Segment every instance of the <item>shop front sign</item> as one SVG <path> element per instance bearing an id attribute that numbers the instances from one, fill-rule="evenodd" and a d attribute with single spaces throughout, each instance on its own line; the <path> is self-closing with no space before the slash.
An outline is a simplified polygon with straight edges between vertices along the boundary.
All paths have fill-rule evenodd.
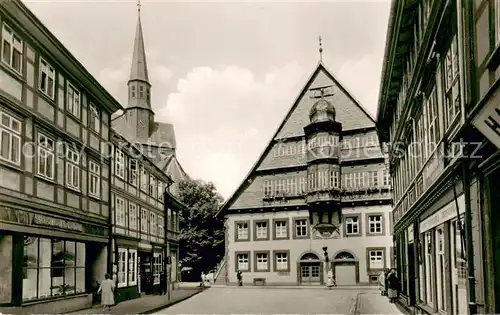
<path id="1" fill-rule="evenodd" d="M 93 234 L 101 235 L 106 234 L 105 231 L 100 231 L 106 229 L 87 224 L 83 224 L 78 222 L 49 216 L 42 214 L 34 213 L 9 207 L 0 206 L 0 221 L 15 223 L 27 226 L 41 227 L 56 228 L 75 232 Z"/>
<path id="2" fill-rule="evenodd" d="M 457 217 L 457 213 L 456 204 L 455 200 L 452 201 L 430 216 L 424 220 L 420 222 L 420 233 L 426 232 L 434 227 L 453 219 Z M 463 194 L 457 198 L 458 207 L 460 215 L 465 212 L 465 199 Z"/>
<path id="3" fill-rule="evenodd" d="M 500 149 L 500 103 L 496 98 L 486 103 L 484 106 L 474 119 L 472 123 L 482 134 L 498 148 Z"/>

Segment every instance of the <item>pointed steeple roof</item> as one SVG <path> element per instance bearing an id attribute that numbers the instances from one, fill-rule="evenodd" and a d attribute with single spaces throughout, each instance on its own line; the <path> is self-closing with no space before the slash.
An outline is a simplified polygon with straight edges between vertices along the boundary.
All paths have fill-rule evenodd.
<path id="1" fill-rule="evenodd" d="M 149 84 L 148 72 L 146 58 L 142 28 L 140 14 L 140 1 L 138 4 L 138 17 L 134 42 L 132 62 L 130 76 L 130 81 L 137 80 L 143 81 Z"/>

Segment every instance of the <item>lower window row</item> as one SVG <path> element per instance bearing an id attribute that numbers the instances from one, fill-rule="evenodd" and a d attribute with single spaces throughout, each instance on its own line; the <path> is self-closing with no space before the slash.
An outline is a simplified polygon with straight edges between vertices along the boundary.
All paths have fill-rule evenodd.
<path id="1" fill-rule="evenodd" d="M 144 265 L 144 270 L 151 270 L 152 265 L 152 274 L 153 284 L 160 284 L 160 277 L 163 272 L 163 253 L 154 253 L 151 261 L 151 257 L 143 258 L 143 262 L 139 256 L 136 249 L 118 248 L 118 264 L 117 277 L 118 287 L 134 286 L 137 285 L 141 275 L 139 273 L 140 268 L 138 266 Z"/>
<path id="2" fill-rule="evenodd" d="M 23 278 L 22 286 L 23 290 L 23 300 L 28 300 L 48 298 L 56 296 L 75 294 L 85 292 L 85 266 L 86 248 L 84 243 L 53 238 L 54 239 L 24 236 L 24 245 Z"/>
<path id="3" fill-rule="evenodd" d="M 290 252 L 287 250 L 282 250 L 278 251 L 254 251 L 252 256 L 251 252 L 236 252 L 235 255 L 236 271 L 246 271 L 267 272 L 271 271 L 271 269 L 276 272 L 283 271 L 281 272 L 286 272 L 290 271 Z M 253 260 L 253 266 L 251 265 Z"/>

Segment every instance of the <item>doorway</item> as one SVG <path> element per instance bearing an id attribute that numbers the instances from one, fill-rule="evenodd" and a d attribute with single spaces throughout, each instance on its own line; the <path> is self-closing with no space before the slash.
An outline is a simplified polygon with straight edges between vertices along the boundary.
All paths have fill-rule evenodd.
<path id="1" fill-rule="evenodd" d="M 323 280 L 322 262 L 316 254 L 311 253 L 307 253 L 300 258 L 299 265 L 299 283 L 305 285 L 318 285 L 322 284 Z"/>
<path id="2" fill-rule="evenodd" d="M 340 286 L 345 285 L 356 285 L 359 281 L 359 263 L 353 254 L 347 251 L 342 251 L 335 255 L 333 259 L 334 273 L 334 277 L 336 281 L 336 284 Z"/>
<path id="3" fill-rule="evenodd" d="M 153 291 L 153 281 L 152 262 L 152 258 L 151 260 L 152 253 L 148 252 L 139 252 L 138 255 L 139 274 L 138 281 L 138 290 L 140 293 L 151 294 Z"/>

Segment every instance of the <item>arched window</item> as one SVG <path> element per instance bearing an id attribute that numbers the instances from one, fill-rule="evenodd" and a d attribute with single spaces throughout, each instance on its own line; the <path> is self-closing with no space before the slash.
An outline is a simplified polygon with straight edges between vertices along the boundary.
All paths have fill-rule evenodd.
<path id="1" fill-rule="evenodd" d="M 308 253 L 304 254 L 301 258 L 301 260 L 319 260 L 319 258 L 316 254 L 312 253 Z"/>
<path id="2" fill-rule="evenodd" d="M 347 252 L 342 252 L 338 253 L 335 257 L 335 259 L 354 259 L 354 257 L 351 253 Z"/>

